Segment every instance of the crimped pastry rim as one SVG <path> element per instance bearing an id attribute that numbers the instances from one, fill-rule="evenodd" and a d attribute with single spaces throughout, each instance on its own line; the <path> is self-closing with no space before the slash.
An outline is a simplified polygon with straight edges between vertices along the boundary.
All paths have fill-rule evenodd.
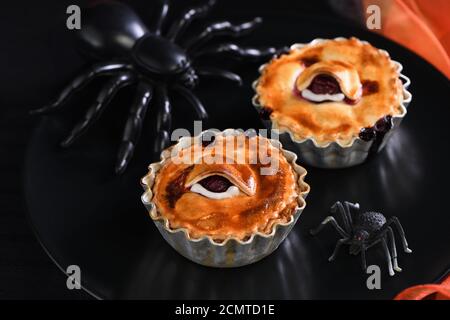
<path id="1" fill-rule="evenodd" d="M 352 138 L 344 143 L 338 140 L 320 144 L 317 141 L 314 136 L 301 139 L 297 139 L 292 131 L 285 127 L 279 128 L 278 123 L 270 118 L 272 129 L 277 130 L 280 134 L 287 133 L 292 141 L 296 143 L 302 143 L 311 141 L 315 147 L 324 149 L 329 147 L 331 145 L 337 146 L 343 148 L 349 148 L 353 146 L 355 142 L 359 140 L 364 143 L 370 143 L 370 141 L 363 140 L 358 136 Z M 407 89 L 411 83 L 411 80 L 405 75 L 400 72 L 403 70 L 403 65 L 397 61 L 392 59 L 387 51 L 373 46 L 375 48 L 388 57 L 391 63 L 395 67 L 398 77 L 402 80 L 402 87 L 403 99 L 400 105 L 401 113 L 392 116 L 393 121 L 398 121 L 404 118 L 407 113 L 407 105 L 412 101 L 412 94 Z M 252 103 L 255 108 L 260 109 L 265 107 L 259 103 L 259 97 L 257 89 L 260 79 L 267 65 L 273 60 L 278 58 L 278 55 L 274 55 L 272 59 L 258 68 L 259 76 L 252 84 L 255 94 L 252 98 Z M 309 45 L 313 45 L 331 40 L 340 41 L 346 41 L 350 38 L 340 37 L 330 39 L 316 38 L 307 43 L 296 43 L 290 46 L 290 50 L 301 48 Z M 363 44 L 370 44 L 368 41 L 362 40 L 352 37 Z"/>
<path id="2" fill-rule="evenodd" d="M 222 135 L 239 134 L 249 132 L 250 130 L 245 131 L 233 129 L 226 129 L 219 132 L 215 130 L 205 130 L 195 137 L 181 137 L 176 144 L 164 150 L 161 154 L 161 160 L 157 162 L 151 163 L 148 167 L 149 171 L 141 180 L 141 184 L 144 189 L 141 200 L 147 209 L 151 218 L 155 222 L 162 222 L 163 229 L 172 234 L 182 232 L 188 241 L 193 242 L 200 242 L 207 239 L 209 243 L 215 246 L 224 246 L 230 241 L 234 241 L 241 245 L 246 245 L 252 242 L 256 237 L 269 238 L 274 237 L 279 227 L 286 227 L 296 222 L 295 216 L 300 214 L 306 206 L 306 197 L 310 191 L 310 185 L 303 180 L 307 174 L 307 170 L 296 163 L 297 155 L 290 151 L 283 149 L 281 144 L 278 140 L 268 139 L 272 145 L 281 151 L 298 175 L 297 182 L 300 187 L 300 190 L 297 202 L 302 202 L 301 206 L 297 205 L 294 212 L 290 217 L 289 222 L 276 222 L 272 227 L 272 232 L 268 234 L 260 232 L 253 233 L 248 239 L 244 241 L 238 238 L 231 236 L 220 242 L 216 242 L 212 237 L 207 235 L 197 238 L 191 238 L 188 228 L 171 228 L 167 218 L 158 213 L 156 204 L 152 201 L 153 195 L 152 189 L 156 175 L 160 168 L 169 157 L 166 151 L 180 144 L 183 139 L 189 139 L 193 142 L 205 133 L 222 134 Z"/>

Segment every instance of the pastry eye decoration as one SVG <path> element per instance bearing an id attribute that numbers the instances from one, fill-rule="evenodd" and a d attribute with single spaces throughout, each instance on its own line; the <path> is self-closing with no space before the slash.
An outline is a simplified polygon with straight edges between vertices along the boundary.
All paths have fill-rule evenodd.
<path id="1" fill-rule="evenodd" d="M 207 119 L 207 113 L 202 103 L 192 91 L 198 84 L 200 78 L 224 78 L 240 85 L 242 81 L 240 76 L 230 71 L 206 65 L 204 59 L 216 55 L 227 55 L 231 58 L 254 61 L 272 56 L 277 51 L 272 47 L 261 49 L 241 46 L 235 43 L 216 41 L 220 38 L 238 38 L 251 32 L 262 23 L 262 19 L 258 18 L 239 24 L 233 24 L 228 21 L 216 22 L 206 25 L 199 34 L 189 35 L 186 32 L 191 23 L 209 13 L 216 0 L 205 0 L 204 5 L 188 8 L 178 20 L 168 24 L 169 0 L 160 0 L 159 14 L 153 23 L 146 25 L 132 9 L 123 3 L 112 1 L 101 2 L 84 11 L 83 26 L 78 34 L 87 52 L 97 58 L 103 59 L 78 76 L 49 104 L 41 108 L 33 110 L 32 114 L 42 114 L 58 110 L 66 103 L 72 94 L 80 90 L 95 78 L 104 77 L 107 81 L 92 104 L 81 119 L 61 143 L 61 147 L 69 147 L 90 128 L 103 112 L 114 95 L 124 87 L 135 86 L 135 101 L 130 105 L 128 116 L 125 122 L 116 162 L 115 173 L 122 173 L 130 162 L 139 139 L 147 111 L 149 107 L 156 118 L 155 130 L 157 137 L 153 147 L 156 155 L 169 144 L 172 128 L 172 112 L 171 95 L 175 92 L 185 99 L 200 119 Z"/>
<path id="2" fill-rule="evenodd" d="M 186 182 L 186 187 L 190 192 L 197 193 L 207 198 L 219 200 L 235 197 L 240 195 L 249 196 L 253 196 L 256 192 L 256 187 L 255 178 L 251 169 L 244 165 L 208 165 L 196 166 L 189 175 Z"/>
<path id="3" fill-rule="evenodd" d="M 355 104 L 361 98 L 362 92 L 362 85 L 357 70 L 350 64 L 345 62 L 329 60 L 315 63 L 305 68 L 296 79 L 294 91 L 300 96 L 305 99 L 312 102 L 325 102 L 323 101 L 345 102 L 348 104 Z"/>

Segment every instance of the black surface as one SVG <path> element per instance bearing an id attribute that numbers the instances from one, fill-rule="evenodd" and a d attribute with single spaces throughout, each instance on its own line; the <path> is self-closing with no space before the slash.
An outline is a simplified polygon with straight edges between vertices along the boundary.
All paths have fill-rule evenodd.
<path id="1" fill-rule="evenodd" d="M 81 266 L 84 286 L 99 297 L 111 298 L 391 298 L 402 289 L 415 284 L 436 281 L 450 266 L 450 254 L 448 250 L 450 217 L 446 213 L 446 183 L 450 177 L 445 155 L 449 148 L 444 144 L 450 138 L 446 125 L 448 116 L 449 82 L 440 73 L 410 52 L 380 37 L 330 20 L 316 19 L 306 15 L 288 14 L 279 15 L 266 12 L 264 25 L 257 34 L 249 38 L 248 43 L 281 45 L 308 41 L 315 37 L 358 36 L 390 52 L 393 58 L 404 63 L 404 73 L 412 78 L 413 102 L 401 128 L 383 153 L 369 163 L 354 168 L 339 170 L 309 169 L 307 180 L 312 187 L 307 206 L 297 225 L 279 249 L 260 263 L 236 269 L 217 269 L 202 267 L 183 258 L 166 244 L 147 215 L 139 199 L 142 192 L 138 179 L 146 173 L 153 135 L 149 118 L 135 159 L 124 176 L 116 178 L 112 173 L 115 152 L 122 122 L 130 92 L 125 89 L 101 120 L 102 126 L 97 126 L 68 152 L 61 152 L 56 145 L 80 111 L 77 107 L 86 102 L 95 90 L 95 84 L 84 97 L 74 100 L 65 116 L 47 118 L 39 124 L 32 138 L 26 163 L 25 190 L 31 220 L 43 244 L 63 269 L 72 263 Z M 380 264 L 382 270 L 382 291 L 369 291 L 366 287 L 366 276 L 360 270 L 359 259 L 342 252 L 333 264 L 327 260 L 338 237 L 331 229 L 313 238 L 306 232 L 322 220 L 331 204 L 337 200 L 348 200 L 361 203 L 362 208 L 382 211 L 386 216 L 397 215 L 402 222 L 413 253 L 408 255 L 399 250 L 399 264 L 405 270 L 394 277 L 388 276 L 381 249 L 368 250 L 368 264 Z M 232 68 L 243 72 L 246 85 L 239 89 L 228 83 L 208 81 L 200 85 L 197 91 L 212 115 L 205 127 L 225 128 L 230 127 L 245 128 L 262 127 L 250 102 L 252 95 L 250 84 L 257 76 L 255 65 L 229 64 Z M 183 109 L 183 103 L 178 98 L 174 103 L 174 127 L 192 127 L 193 117 Z M 260 13 L 257 6 L 252 14 Z"/>
<path id="2" fill-rule="evenodd" d="M 0 160 L 0 173 L 2 177 L 2 183 L 0 187 L 0 248 L 1 252 L 0 275 L 0 298 L 5 299 L 37 298 L 88 299 L 89 295 L 80 290 L 67 290 L 65 277 L 51 261 L 40 247 L 27 221 L 24 206 L 24 198 L 22 194 L 22 167 L 26 144 L 30 137 L 32 125 L 36 120 L 23 116 L 30 108 L 43 105 L 53 97 L 63 84 L 68 82 L 80 69 L 85 62 L 72 42 L 72 32 L 66 29 L 66 8 L 73 3 L 82 6 L 86 1 L 70 0 L 50 0 L 32 1 L 17 0 L 0 2 L 0 36 L 1 42 L 0 61 L 0 148 L 2 156 Z M 332 15 L 325 0 L 310 3 L 285 0 L 274 2 L 269 0 L 256 2 L 260 9 L 266 11 L 288 12 L 294 11 L 328 16 Z M 150 20 L 153 13 L 154 2 L 136 0 L 130 1 L 142 17 Z M 224 17 L 235 10 L 235 3 L 228 1 L 221 1 L 215 15 Z M 238 2 L 243 15 L 251 16 L 255 1 Z"/>
<path id="3" fill-rule="evenodd" d="M 78 56 L 68 42 L 65 25 L 65 10 L 68 5 L 80 1 L 37 1 L 4 1 L 0 5 L 0 37 L 1 41 L 0 60 L 0 146 L 0 174 L 2 178 L 0 189 L 0 299 L 85 299 L 91 297 L 81 290 L 67 290 L 65 277 L 45 254 L 32 231 L 26 218 L 23 191 L 22 167 L 24 160 L 25 148 L 35 120 L 24 117 L 25 111 L 48 100 L 59 86 L 80 62 Z M 66 62 L 74 61 L 75 65 Z"/>

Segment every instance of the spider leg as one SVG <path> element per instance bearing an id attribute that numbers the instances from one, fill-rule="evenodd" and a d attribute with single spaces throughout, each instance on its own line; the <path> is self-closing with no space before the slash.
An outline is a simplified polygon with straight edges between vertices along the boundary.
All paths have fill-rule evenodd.
<path id="1" fill-rule="evenodd" d="M 140 82 L 137 87 L 136 92 L 136 98 L 131 107 L 124 129 L 118 153 L 115 171 L 118 174 L 123 173 L 131 159 L 140 136 L 146 112 L 153 97 L 153 88 L 151 85 L 144 82 Z"/>
<path id="2" fill-rule="evenodd" d="M 218 22 L 209 25 L 197 36 L 190 38 L 187 42 L 185 46 L 187 49 L 189 51 L 196 48 L 215 37 L 220 36 L 230 36 L 234 38 L 240 37 L 246 35 L 250 33 L 259 26 L 262 22 L 262 18 L 257 17 L 251 21 L 245 22 L 238 25 L 234 25 L 228 21 Z"/>
<path id="3" fill-rule="evenodd" d="M 344 208 L 344 207 L 340 201 L 337 201 L 331 208 L 331 213 L 335 213 L 338 211 L 342 218 L 344 224 L 344 228 L 346 232 L 350 234 L 352 229 L 351 220 L 352 219 L 348 217 L 349 213 Z"/>
<path id="4" fill-rule="evenodd" d="M 400 272 L 403 270 L 398 266 L 397 255 L 397 251 L 396 247 L 394 234 L 392 229 L 391 227 L 387 227 L 387 234 L 388 234 L 391 245 L 391 247 L 393 266 L 394 270 L 398 272 Z"/>
<path id="5" fill-rule="evenodd" d="M 391 276 L 395 275 L 395 273 L 393 269 L 392 264 L 391 255 L 390 255 L 386 240 L 385 235 L 381 238 L 381 242 L 382 244 L 383 250 L 385 254 L 388 265 L 389 273 Z"/>
<path id="6" fill-rule="evenodd" d="M 367 270 L 366 251 L 367 249 L 365 245 L 362 245 L 360 255 L 361 253 L 361 266 L 364 272 L 365 271 Z"/>
<path id="7" fill-rule="evenodd" d="M 408 246 L 407 239 L 406 241 L 405 233 L 402 227 L 398 218 L 394 216 L 387 221 L 388 226 L 389 225 L 393 223 L 394 223 L 400 234 L 400 236 L 402 243 L 404 251 L 404 252 L 409 253 L 413 252 L 412 251 Z"/>
<path id="8" fill-rule="evenodd" d="M 170 134 L 171 130 L 172 122 L 171 114 L 172 110 L 171 104 L 169 99 L 166 87 L 158 87 L 158 95 L 160 98 L 162 103 L 156 114 L 156 128 L 157 136 L 156 141 L 154 147 L 154 153 L 158 154 L 169 145 L 170 141 Z"/>
<path id="9" fill-rule="evenodd" d="M 198 67 L 197 70 L 197 74 L 201 76 L 210 77 L 218 77 L 226 79 L 232 81 L 236 83 L 240 86 L 242 85 L 242 80 L 240 76 L 232 72 L 226 70 L 222 70 L 217 68 L 207 67 Z"/>
<path id="10" fill-rule="evenodd" d="M 201 102 L 195 95 L 192 91 L 182 86 L 177 85 L 172 88 L 179 93 L 192 105 L 196 112 L 199 118 L 202 120 L 207 119 L 208 115 L 202 103 Z"/>
<path id="11" fill-rule="evenodd" d="M 169 0 L 160 0 L 161 4 L 160 9 L 157 20 L 156 21 L 154 29 L 154 33 L 159 36 L 161 33 L 163 25 L 168 13 L 169 9 Z"/>
<path id="12" fill-rule="evenodd" d="M 332 255 L 329 257 L 328 261 L 333 261 L 336 257 L 337 254 L 340 248 L 343 244 L 348 243 L 349 239 L 348 238 L 344 238 L 339 240 L 338 240 Z"/>
<path id="13" fill-rule="evenodd" d="M 120 63 L 105 63 L 97 64 L 92 67 L 88 70 L 79 75 L 66 86 L 60 93 L 53 102 L 43 107 L 36 109 L 30 111 L 31 114 L 41 114 L 50 112 L 55 111 L 61 107 L 68 99 L 72 94 L 82 89 L 86 85 L 93 79 L 98 76 L 103 75 L 113 74 L 117 71 L 126 70 L 130 70 L 132 69 L 131 65 Z"/>
<path id="14" fill-rule="evenodd" d="M 276 49 L 272 47 L 261 49 L 253 48 L 249 47 L 245 48 L 233 43 L 227 43 L 225 44 L 221 44 L 216 46 L 212 46 L 204 49 L 199 50 L 193 53 L 194 60 L 201 56 L 213 54 L 219 54 L 223 53 L 228 54 L 233 58 L 242 59 L 246 59 L 250 60 L 257 61 L 261 59 L 267 59 L 273 56 L 277 51 Z"/>
<path id="15" fill-rule="evenodd" d="M 313 229 L 309 232 L 313 235 L 315 235 L 319 233 L 323 228 L 326 224 L 331 223 L 340 235 L 344 238 L 349 238 L 349 236 L 346 231 L 343 230 L 338 224 L 333 216 L 327 216 L 316 229 Z"/>
<path id="16" fill-rule="evenodd" d="M 364 247 L 363 247 L 361 249 L 361 266 L 364 272 L 365 271 L 367 270 L 366 252 L 366 248 Z"/>
<path id="17" fill-rule="evenodd" d="M 66 147 L 70 146 L 73 142 L 85 132 L 88 128 L 100 115 L 109 102 L 119 89 L 130 83 L 134 80 L 134 74 L 127 72 L 125 72 L 113 78 L 106 83 L 98 95 L 95 102 L 87 111 L 83 119 L 78 123 L 75 126 L 66 139 L 61 142 L 61 146 Z"/>
<path id="18" fill-rule="evenodd" d="M 171 25 L 166 37 L 174 42 L 178 36 L 189 26 L 192 21 L 198 18 L 206 15 L 214 5 L 216 2 L 216 0 L 208 0 L 206 4 L 190 9 L 184 13 L 182 18 L 177 22 Z"/>
<path id="19" fill-rule="evenodd" d="M 353 220 L 352 209 L 358 212 L 360 208 L 359 204 L 357 203 L 353 203 L 346 201 L 344 201 L 344 205 L 348 214 L 347 215 L 349 220 L 351 224 L 353 224 Z"/>

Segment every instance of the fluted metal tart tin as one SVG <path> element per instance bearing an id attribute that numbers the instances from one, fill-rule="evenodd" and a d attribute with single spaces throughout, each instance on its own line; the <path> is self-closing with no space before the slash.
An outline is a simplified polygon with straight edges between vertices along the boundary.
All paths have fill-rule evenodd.
<path id="1" fill-rule="evenodd" d="M 299 204 L 288 222 L 274 224 L 271 234 L 266 234 L 258 232 L 253 234 L 246 241 L 231 237 L 221 242 L 217 242 L 209 236 L 204 236 L 200 238 L 191 238 L 187 229 L 183 228 L 172 229 L 168 220 L 159 213 L 156 204 L 152 202 L 153 194 L 152 188 L 159 170 L 170 156 L 170 152 L 162 152 L 161 161 L 150 164 L 148 174 L 141 179 L 141 183 L 145 191 L 141 199 L 155 225 L 165 240 L 178 252 L 185 257 L 199 264 L 212 267 L 236 267 L 251 264 L 265 257 L 276 250 L 294 226 L 306 205 L 305 201 L 310 189 L 309 185 L 303 181 L 307 173 L 305 169 L 296 164 L 297 156 L 292 152 L 283 149 L 280 141 L 270 139 L 272 145 L 282 151 L 285 157 L 297 173 L 300 187 Z M 227 129 L 221 132 L 210 130 L 203 131 L 198 137 L 182 137 L 175 146 L 165 150 L 167 151 L 180 146 L 187 146 L 191 145 L 204 134 L 221 134 L 227 136 L 231 135 L 242 134 L 242 130 Z"/>
<path id="2" fill-rule="evenodd" d="M 371 152 L 374 140 L 366 141 L 358 137 L 354 137 L 349 143 L 345 144 L 335 141 L 321 146 L 313 137 L 299 140 L 294 135 L 289 129 L 278 127 L 276 122 L 269 120 L 261 119 L 266 127 L 279 135 L 279 139 L 285 148 L 294 152 L 298 155 L 300 162 L 311 166 L 322 168 L 342 168 L 354 166 L 362 163 L 367 160 Z M 392 116 L 392 128 L 387 132 L 379 143 L 378 152 L 382 150 L 407 113 L 407 109 L 412 99 L 412 94 L 407 90 L 411 82 L 409 78 L 400 72 L 403 68 L 402 64 L 391 59 L 395 67 L 399 77 L 402 82 L 403 100 L 400 106 L 402 113 Z M 260 104 L 257 89 L 259 78 L 252 85 L 256 93 L 253 97 L 252 102 L 258 113 L 262 112 L 264 107 Z M 317 38 L 308 43 L 296 43 L 290 47 L 291 50 L 298 49 L 310 45 L 314 45 L 331 39 L 325 39 Z M 259 70 L 260 76 L 264 72 L 265 68 L 269 63 L 260 66 Z M 347 40 L 347 38 L 340 37 L 332 39 L 339 41 Z M 388 52 L 382 49 L 377 50 L 390 57 Z M 278 59 L 277 54 L 271 59 Z M 359 40 L 364 44 L 369 42 Z"/>

